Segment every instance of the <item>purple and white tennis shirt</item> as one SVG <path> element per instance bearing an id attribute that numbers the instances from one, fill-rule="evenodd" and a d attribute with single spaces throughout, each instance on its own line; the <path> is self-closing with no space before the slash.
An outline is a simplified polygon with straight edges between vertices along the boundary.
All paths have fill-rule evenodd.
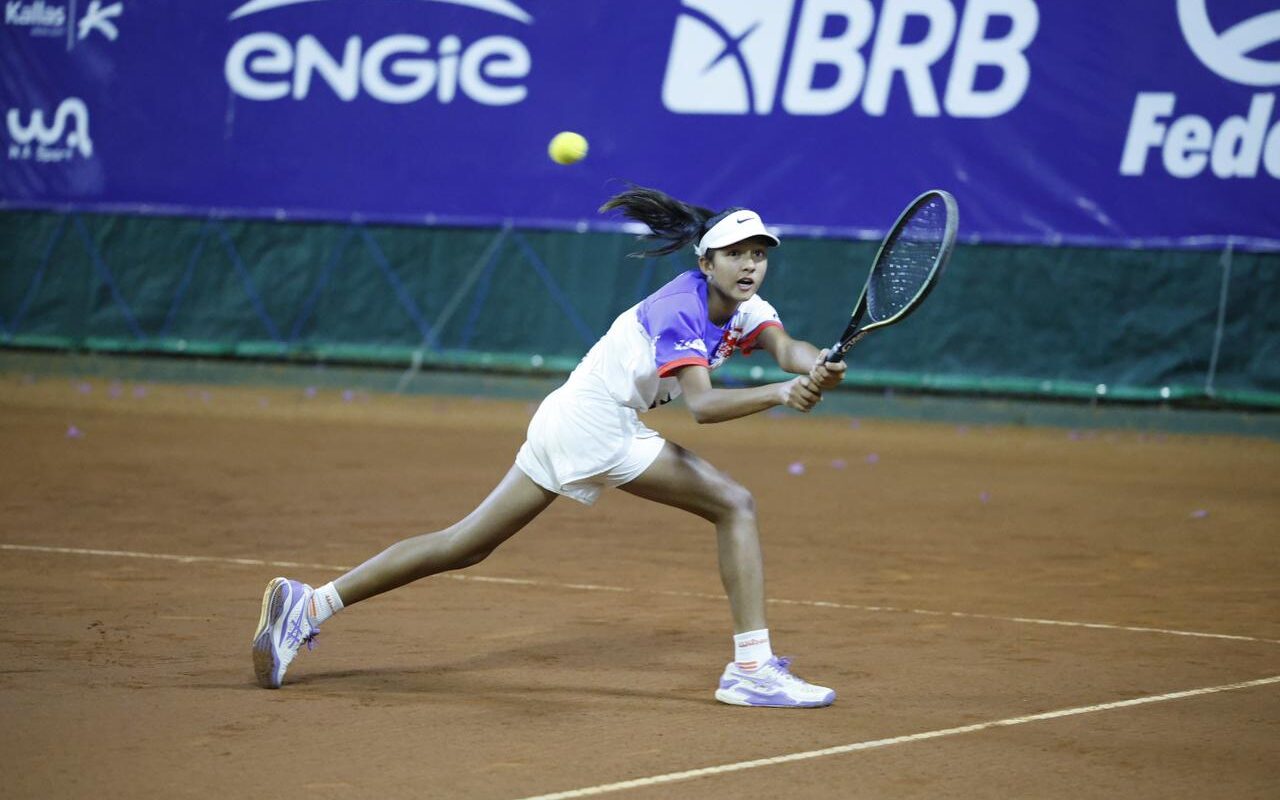
<path id="1" fill-rule="evenodd" d="M 691 270 L 681 274 L 617 318 L 610 329 L 577 366 L 565 387 L 604 388 L 617 403 L 641 412 L 667 402 L 681 394 L 675 372 L 682 366 L 697 365 L 715 370 L 738 349 L 748 355 L 755 348 L 758 335 L 769 326 L 783 327 L 775 308 L 757 295 L 742 303 L 728 323 L 721 327 L 709 320 L 706 278 L 699 270 Z"/>

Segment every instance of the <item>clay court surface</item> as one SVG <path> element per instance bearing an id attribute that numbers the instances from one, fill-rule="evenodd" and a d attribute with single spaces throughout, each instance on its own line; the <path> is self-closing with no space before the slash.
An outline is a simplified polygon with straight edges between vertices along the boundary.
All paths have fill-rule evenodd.
<path id="1" fill-rule="evenodd" d="M 352 608 L 327 623 L 315 651 L 301 653 L 280 692 L 255 687 L 248 648 L 265 582 L 280 573 L 319 585 L 403 536 L 449 525 L 477 504 L 510 465 L 532 407 L 526 402 L 296 390 L 137 384 L 0 374 L 0 765 L 6 798 L 106 797 L 515 798 L 549 795 L 629 798 L 1274 797 L 1280 792 L 1280 444 L 1265 439 L 894 422 L 784 413 L 699 428 L 677 407 L 654 412 L 650 424 L 727 470 L 754 491 L 762 518 L 775 649 L 793 657 L 797 673 L 838 690 L 837 704 L 816 712 L 731 708 L 711 699 L 732 642 L 708 523 L 613 491 L 591 510 L 563 499 L 477 569 L 427 580 Z"/>

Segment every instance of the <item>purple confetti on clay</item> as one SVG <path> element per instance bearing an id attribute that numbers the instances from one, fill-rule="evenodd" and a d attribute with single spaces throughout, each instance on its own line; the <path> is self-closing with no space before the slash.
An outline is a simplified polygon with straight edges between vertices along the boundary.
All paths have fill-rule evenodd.
<path id="1" fill-rule="evenodd" d="M 81 382 L 76 387 L 78 392 L 82 394 L 90 394 L 92 391 L 92 385 L 86 382 Z"/>
<path id="2" fill-rule="evenodd" d="M 85 434 L 78 427 L 74 425 L 70 425 L 66 433 L 66 438 L 82 438 Z"/>
<path id="3" fill-rule="evenodd" d="M 1073 441 L 1077 441 L 1082 438 L 1080 432 L 1075 430 L 1071 430 L 1068 434 L 1068 439 Z"/>
<path id="4" fill-rule="evenodd" d="M 990 493 L 986 491 L 982 491 L 979 496 L 980 502 L 984 503 L 984 504 L 989 502 L 991 497 Z"/>
<path id="5" fill-rule="evenodd" d="M 857 418 L 852 418 L 849 423 L 849 426 L 854 429 L 859 429 L 861 426 L 861 420 Z"/>
<path id="6" fill-rule="evenodd" d="M 133 397 L 138 398 L 143 398 L 147 396 L 148 392 L 147 388 L 143 386 L 138 386 L 133 389 L 132 393 Z"/>
<path id="7" fill-rule="evenodd" d="M 352 402 L 354 398 L 354 392 L 351 390 L 344 390 L 342 394 L 342 398 L 343 402 L 348 403 Z"/>
<path id="8" fill-rule="evenodd" d="M 123 393 L 123 389 L 121 385 L 117 383 L 113 383 L 109 386 L 108 393 L 111 398 L 119 398 Z"/>
<path id="9" fill-rule="evenodd" d="M 969 433 L 970 429 L 967 425 L 960 425 L 956 427 L 956 432 L 961 435 L 965 435 Z"/>
<path id="10" fill-rule="evenodd" d="M 304 391 L 304 396 L 307 398 L 314 398 L 317 393 L 317 388 L 313 386 L 308 386 Z"/>
<path id="11" fill-rule="evenodd" d="M 879 454 L 875 453 L 870 453 L 866 458 L 866 462 L 869 464 L 875 464 L 879 462 L 880 458 Z"/>
<path id="12" fill-rule="evenodd" d="M 269 405 L 269 400 L 266 398 L 259 398 L 258 403 L 259 407 L 263 408 L 267 408 Z"/>
<path id="13" fill-rule="evenodd" d="M 831 467 L 835 469 L 840 470 L 847 468 L 847 461 L 842 458 L 838 458 L 831 461 Z"/>
<path id="14" fill-rule="evenodd" d="M 1209 513 L 1206 509 L 1197 509 L 1191 513 L 1191 518 L 1201 519 L 1207 517 Z"/>
<path id="15" fill-rule="evenodd" d="M 788 466 L 788 470 L 789 474 L 798 476 L 804 474 L 805 470 L 805 465 L 801 462 L 794 462 Z"/>

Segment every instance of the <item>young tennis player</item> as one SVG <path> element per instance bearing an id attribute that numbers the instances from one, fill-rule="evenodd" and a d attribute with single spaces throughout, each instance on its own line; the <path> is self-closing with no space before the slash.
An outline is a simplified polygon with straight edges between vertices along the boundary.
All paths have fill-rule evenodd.
<path id="1" fill-rule="evenodd" d="M 734 706 L 817 707 L 833 703 L 835 691 L 806 682 L 790 672 L 787 659 L 774 656 L 766 623 L 762 560 L 753 499 L 749 491 L 706 461 L 648 428 L 638 415 L 681 395 L 698 423 L 722 422 L 782 405 L 806 413 L 843 377 L 844 363 L 826 364 L 818 348 L 788 336 L 774 308 L 757 294 L 766 275 L 768 250 L 780 243 L 754 211 L 735 207 L 719 213 L 683 203 L 657 190 L 634 187 L 611 198 L 600 210 L 615 210 L 650 227 L 646 238 L 664 243 L 646 254 L 661 255 L 694 245 L 698 269 L 685 272 L 619 316 L 559 389 L 545 398 L 529 424 L 527 438 L 505 478 L 471 514 L 451 527 L 400 541 L 334 581 L 315 589 L 297 581 L 277 577 L 267 585 L 252 648 L 257 681 L 265 688 L 278 688 L 302 643 L 309 645 L 323 622 L 343 608 L 433 574 L 477 564 L 562 495 L 590 506 L 605 488 L 617 486 L 632 494 L 697 514 L 716 525 L 721 576 L 734 621 L 734 659 L 724 668 L 715 697 Z M 734 389 L 713 387 L 709 375 L 738 349 L 745 353 L 765 349 L 783 370 L 801 376 L 781 383 Z"/>

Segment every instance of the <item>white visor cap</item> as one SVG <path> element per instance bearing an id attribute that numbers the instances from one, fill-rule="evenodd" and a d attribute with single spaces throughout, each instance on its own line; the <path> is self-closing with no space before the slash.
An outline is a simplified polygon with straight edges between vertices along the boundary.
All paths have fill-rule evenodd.
<path id="1" fill-rule="evenodd" d="M 695 247 L 696 255 L 703 256 L 708 250 L 724 247 L 757 236 L 761 236 L 771 240 L 774 246 L 780 245 L 780 240 L 767 230 L 761 218 L 756 212 L 746 209 L 742 209 L 730 213 L 708 230 Z"/>

